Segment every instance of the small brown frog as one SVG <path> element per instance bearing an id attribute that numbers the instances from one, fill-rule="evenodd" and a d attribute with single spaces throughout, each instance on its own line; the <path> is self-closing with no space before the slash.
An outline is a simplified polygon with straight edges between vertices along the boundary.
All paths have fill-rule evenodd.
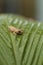
<path id="1" fill-rule="evenodd" d="M 9 26 L 8 28 L 9 28 L 11 32 L 15 32 L 16 34 L 20 35 L 24 32 L 20 29 L 17 29 L 17 28 L 13 26 Z"/>

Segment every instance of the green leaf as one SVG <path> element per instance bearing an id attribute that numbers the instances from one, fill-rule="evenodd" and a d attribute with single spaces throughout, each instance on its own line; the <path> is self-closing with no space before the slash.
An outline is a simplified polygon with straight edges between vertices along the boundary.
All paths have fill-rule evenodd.
<path id="1" fill-rule="evenodd" d="M 4 14 L 6 15 L 3 14 L 1 15 L 0 16 L 0 65 L 43 65 L 43 23 L 35 22 L 35 23 L 31 20 L 26 20 L 24 17 L 15 15 L 15 16 L 11 14 L 10 15 L 8 14 Z M 23 34 L 21 35 L 17 35 L 15 32 L 13 35 L 13 33 L 9 31 L 8 26 L 10 25 L 15 26 L 17 28 L 23 30 Z"/>

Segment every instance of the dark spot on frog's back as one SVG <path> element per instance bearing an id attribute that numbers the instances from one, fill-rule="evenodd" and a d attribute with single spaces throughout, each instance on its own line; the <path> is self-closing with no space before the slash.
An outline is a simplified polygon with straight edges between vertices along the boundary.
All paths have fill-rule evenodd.
<path id="1" fill-rule="evenodd" d="M 19 35 L 22 35 L 23 33 L 23 31 L 21 30 L 17 31 L 19 32 L 15 32 Z"/>

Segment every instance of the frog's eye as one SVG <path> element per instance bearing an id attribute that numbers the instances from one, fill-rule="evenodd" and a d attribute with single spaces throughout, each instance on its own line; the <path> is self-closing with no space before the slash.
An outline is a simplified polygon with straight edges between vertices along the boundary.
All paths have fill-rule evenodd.
<path id="1" fill-rule="evenodd" d="M 23 32 L 24 31 L 18 30 L 18 32 L 15 32 L 19 35 L 21 35 Z"/>

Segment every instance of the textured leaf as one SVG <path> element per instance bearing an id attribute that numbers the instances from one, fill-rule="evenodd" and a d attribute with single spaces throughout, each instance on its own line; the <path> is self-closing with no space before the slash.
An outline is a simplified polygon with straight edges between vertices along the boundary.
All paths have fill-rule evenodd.
<path id="1" fill-rule="evenodd" d="M 12 15 L 7 14 L 9 15 L 4 14 L 6 15 L 3 14 L 1 15 L 0 16 L 0 65 L 43 65 L 43 23 L 36 23 L 38 22 L 34 23 L 33 21 L 27 20 L 23 17 L 19 16 L 16 16 L 15 14 L 15 16 L 11 14 Z M 23 34 L 21 35 L 17 35 L 15 32 L 13 35 L 13 33 L 9 31 L 8 26 L 10 25 L 15 26 L 17 28 L 23 30 Z"/>

